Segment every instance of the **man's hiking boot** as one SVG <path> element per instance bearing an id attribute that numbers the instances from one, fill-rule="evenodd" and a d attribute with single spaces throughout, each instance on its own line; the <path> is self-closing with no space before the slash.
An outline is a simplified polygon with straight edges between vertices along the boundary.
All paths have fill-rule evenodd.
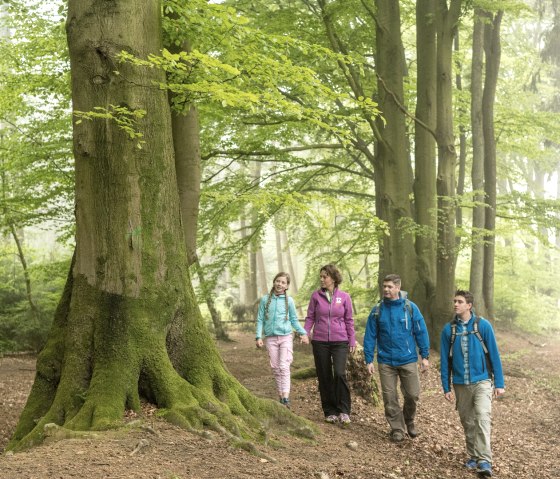
<path id="1" fill-rule="evenodd" d="M 351 420 L 348 414 L 344 413 L 341 413 L 338 418 L 339 422 L 344 426 L 349 425 L 351 422 Z"/>
<path id="2" fill-rule="evenodd" d="M 399 443 L 403 441 L 404 439 L 404 435 L 402 431 L 400 430 L 392 430 L 390 436 L 392 441 L 396 443 Z"/>
<path id="3" fill-rule="evenodd" d="M 491 477 L 492 475 L 492 468 L 490 463 L 486 461 L 482 461 L 478 463 L 476 471 L 480 477 Z"/>
<path id="4" fill-rule="evenodd" d="M 325 418 L 325 422 L 332 424 L 334 424 L 338 422 L 338 416 L 334 415 L 330 415 Z"/>
<path id="5" fill-rule="evenodd" d="M 410 438 L 413 439 L 417 437 L 418 436 L 418 432 L 415 427 L 415 424 L 413 423 L 409 424 L 407 424 L 407 431 Z"/>
<path id="6" fill-rule="evenodd" d="M 473 458 L 470 458 L 465 464 L 466 469 L 472 471 L 476 470 L 477 466 L 477 460 Z"/>

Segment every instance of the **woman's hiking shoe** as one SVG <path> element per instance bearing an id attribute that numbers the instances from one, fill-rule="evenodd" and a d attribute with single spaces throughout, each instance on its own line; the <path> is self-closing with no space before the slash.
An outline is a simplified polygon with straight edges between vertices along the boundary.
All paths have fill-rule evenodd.
<path id="1" fill-rule="evenodd" d="M 290 409 L 291 406 L 289 398 L 281 398 L 280 401 L 283 405 L 289 409 Z"/>
<path id="2" fill-rule="evenodd" d="M 351 420 L 348 414 L 344 413 L 341 413 L 338 418 L 339 422 L 343 425 L 349 425 L 351 422 Z"/>
<path id="3" fill-rule="evenodd" d="M 492 475 L 492 468 L 490 463 L 486 461 L 482 461 L 478 463 L 476 471 L 480 477 L 491 477 Z"/>
<path id="4" fill-rule="evenodd" d="M 472 458 L 470 458 L 465 464 L 466 469 L 473 471 L 477 468 L 477 460 Z"/>
<path id="5" fill-rule="evenodd" d="M 332 424 L 334 424 L 338 422 L 338 416 L 334 415 L 330 415 L 325 418 L 325 422 Z"/>
<path id="6" fill-rule="evenodd" d="M 394 430 L 390 432 L 390 437 L 393 442 L 398 443 L 402 442 L 404 439 L 404 434 L 402 431 L 398 430 Z"/>

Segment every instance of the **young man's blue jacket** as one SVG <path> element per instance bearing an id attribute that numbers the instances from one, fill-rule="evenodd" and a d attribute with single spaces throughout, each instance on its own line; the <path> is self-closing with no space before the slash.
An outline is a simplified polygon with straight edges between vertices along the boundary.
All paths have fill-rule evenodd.
<path id="1" fill-rule="evenodd" d="M 468 334 L 468 340 L 470 385 L 491 378 L 488 369 L 485 354 L 479 339 L 473 334 Z M 504 379 L 501 361 L 493 329 L 489 321 L 480 317 L 478 328 L 488 350 L 494 377 L 494 387 L 499 388 L 504 388 Z M 441 380 L 444 393 L 452 391 L 449 382 L 449 354 L 451 334 L 451 323 L 447 323 L 442 330 L 440 346 L 441 362 Z M 464 374 L 465 372 L 463 354 L 461 346 L 461 337 L 457 335 L 453 345 L 452 366 L 452 383 L 465 384 Z M 467 331 L 473 331 L 475 317 L 473 313 L 467 325 Z"/>
<path id="2" fill-rule="evenodd" d="M 418 361 L 417 346 L 422 358 L 429 358 L 429 337 L 424 318 L 418 308 L 413 302 L 409 301 L 412 311 L 412 316 L 406 306 L 405 292 L 401 292 L 399 299 L 391 300 L 384 298 L 380 305 L 380 312 L 378 318 L 376 314 L 377 305 L 373 308 L 368 317 L 364 339 L 364 352 L 366 364 L 373 362 L 374 351 L 377 345 L 377 362 L 395 367 L 400 366 Z"/>

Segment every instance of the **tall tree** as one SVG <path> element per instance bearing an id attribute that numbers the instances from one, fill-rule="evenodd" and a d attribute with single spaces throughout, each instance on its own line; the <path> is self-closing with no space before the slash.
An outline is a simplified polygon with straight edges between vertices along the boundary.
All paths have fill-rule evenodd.
<path id="1" fill-rule="evenodd" d="M 45 423 L 56 423 L 70 429 L 104 429 L 120 423 L 125 408 L 140 410 L 140 394 L 160 407 L 164 416 L 180 425 L 198 427 L 205 425 L 236 434 L 258 428 L 258 418 L 271 408 L 290 422 L 292 416 L 275 403 L 257 400 L 227 372 L 200 316 L 188 274 L 186 249 L 181 224 L 171 130 L 171 116 L 164 91 L 150 86 L 165 83 L 164 74 L 159 70 L 131 63 L 119 64 L 118 57 L 122 49 L 142 57 L 161 50 L 161 6 L 158 0 L 122 3 L 118 7 L 98 1 L 70 0 L 68 4 L 67 34 L 71 60 L 73 108 L 85 112 L 119 105 L 118 115 L 136 114 L 138 128 L 146 134 L 141 150 L 128 130 L 123 130 L 117 121 L 74 122 L 74 152 L 76 164 L 76 249 L 66 285 L 47 344 L 38 358 L 35 382 L 9 448 L 20 448 L 34 444 L 42 438 Z"/>
<path id="2" fill-rule="evenodd" d="M 461 0 L 451 0 L 448 8 L 447 0 L 438 0 L 438 5 L 436 16 L 438 20 L 437 37 L 437 121 L 436 131 L 438 154 L 437 186 L 438 200 L 438 216 L 437 273 L 435 309 L 432 321 L 430 335 L 435 346 L 440 332 L 450 315 L 450 300 L 453 296 L 455 285 L 455 258 L 456 254 L 455 221 L 456 206 L 455 201 L 455 171 L 457 158 L 454 139 L 453 124 L 452 56 L 454 35 L 457 27 L 461 11 Z"/>
<path id="3" fill-rule="evenodd" d="M 380 133 L 375 152 L 375 179 L 377 214 L 389 225 L 390 235 L 384 235 L 380 259 L 380 282 L 387 273 L 397 272 L 405 278 L 406 287 L 415 298 L 418 278 L 416 270 L 416 258 L 412 232 L 410 228 L 412 220 L 412 212 L 411 201 L 413 178 L 406 132 L 405 116 L 402 110 L 404 103 L 404 78 L 407 74 L 401 34 L 401 19 L 399 2 L 387 0 L 375 0 L 376 40 L 377 99 L 384 119 L 376 119 L 377 129 Z"/>
<path id="4" fill-rule="evenodd" d="M 474 203 L 472 217 L 471 259 L 470 270 L 470 290 L 475 297 L 477 312 L 482 315 L 486 315 L 484 304 L 483 287 L 483 278 L 484 256 L 483 234 L 485 221 L 484 176 L 484 140 L 482 122 L 482 103 L 484 56 L 483 44 L 484 40 L 484 20 L 483 12 L 479 9 L 474 10 L 474 22 L 472 42 L 471 79 L 470 89 L 471 93 L 471 120 L 472 142 L 472 161 L 471 174 L 472 188 L 474 192 L 473 199 Z"/>
<path id="5" fill-rule="evenodd" d="M 437 216 L 436 193 L 436 163 L 435 140 L 436 114 L 436 28 L 437 24 L 435 20 L 436 0 L 418 0 L 416 6 L 417 93 L 416 114 L 417 121 L 414 131 L 415 161 L 415 175 L 414 190 L 416 221 L 422 227 L 417 235 L 415 244 L 417 253 L 418 273 L 425 290 L 423 295 L 417 294 L 414 299 L 426 298 L 424 304 L 418 303 L 423 311 L 427 312 L 435 295 L 436 271 L 436 247 Z"/>
<path id="6" fill-rule="evenodd" d="M 484 305 L 488 318 L 494 318 L 494 280 L 496 205 L 496 144 L 494 122 L 494 107 L 501 54 L 500 27 L 503 14 L 503 9 L 493 14 L 487 13 L 488 21 L 485 25 L 484 39 L 485 65 L 485 71 L 484 90 L 482 100 L 482 113 L 484 140 L 484 188 L 486 204 L 485 219 L 483 288 Z"/>

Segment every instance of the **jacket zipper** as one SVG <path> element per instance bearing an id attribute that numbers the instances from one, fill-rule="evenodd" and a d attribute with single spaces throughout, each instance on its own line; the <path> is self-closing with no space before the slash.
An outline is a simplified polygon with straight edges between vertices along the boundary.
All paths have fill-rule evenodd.
<path id="1" fill-rule="evenodd" d="M 333 290 L 333 294 L 329 303 L 328 325 L 328 342 L 330 342 L 331 320 L 331 315 L 332 303 L 334 299 L 334 294 L 335 290 Z M 328 300 L 328 295 L 327 298 Z"/>

